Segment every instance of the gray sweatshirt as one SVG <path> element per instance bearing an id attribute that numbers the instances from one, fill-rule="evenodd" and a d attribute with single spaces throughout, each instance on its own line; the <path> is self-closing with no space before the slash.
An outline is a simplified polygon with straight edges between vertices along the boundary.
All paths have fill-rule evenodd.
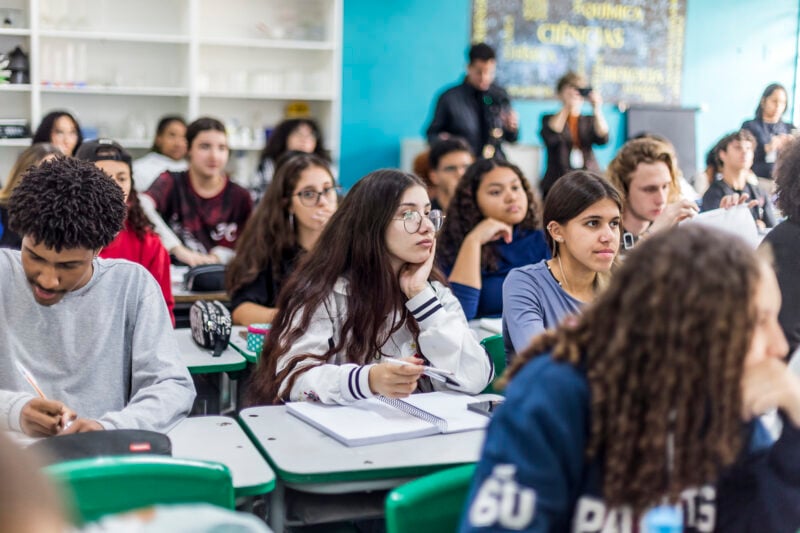
<path id="1" fill-rule="evenodd" d="M 194 386 L 186 367 L 182 364 L 165 302 L 158 284 L 142 266 L 123 260 L 95 259 L 92 278 L 84 287 L 66 294 L 58 304 L 47 307 L 36 303 L 21 264 L 20 252 L 2 249 L 0 253 L 0 383 L 0 430 L 20 430 L 20 414 L 23 407 L 36 394 L 14 364 L 16 360 L 30 372 L 48 399 L 59 400 L 75 411 L 82 418 L 95 419 L 106 428 L 146 429 L 165 432 L 189 412 L 195 396 Z"/>

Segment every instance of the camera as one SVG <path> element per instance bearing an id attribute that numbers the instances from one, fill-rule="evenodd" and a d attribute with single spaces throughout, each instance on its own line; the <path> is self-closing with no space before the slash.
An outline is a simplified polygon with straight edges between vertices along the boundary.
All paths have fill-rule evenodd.
<path id="1" fill-rule="evenodd" d="M 593 90 L 591 86 L 586 87 L 577 88 L 579 93 L 582 97 L 587 97 L 592 91 Z"/>

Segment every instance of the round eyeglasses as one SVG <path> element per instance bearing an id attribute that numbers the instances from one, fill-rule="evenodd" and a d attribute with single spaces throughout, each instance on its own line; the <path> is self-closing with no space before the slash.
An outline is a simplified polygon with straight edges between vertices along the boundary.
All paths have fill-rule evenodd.
<path id="1" fill-rule="evenodd" d="M 433 226 L 435 232 L 439 231 L 443 225 L 444 221 L 446 217 L 441 210 L 432 210 L 426 215 L 414 210 L 410 210 L 403 213 L 400 217 L 396 217 L 395 220 L 402 220 L 406 231 L 411 234 L 417 233 L 420 229 L 423 217 L 428 219 Z"/>
<path id="2" fill-rule="evenodd" d="M 302 190 L 294 195 L 299 197 L 301 204 L 307 207 L 314 207 L 318 205 L 322 196 L 324 196 L 330 202 L 336 201 L 341 193 L 341 187 L 330 187 L 325 189 L 322 191 L 318 191 L 311 189 Z"/>

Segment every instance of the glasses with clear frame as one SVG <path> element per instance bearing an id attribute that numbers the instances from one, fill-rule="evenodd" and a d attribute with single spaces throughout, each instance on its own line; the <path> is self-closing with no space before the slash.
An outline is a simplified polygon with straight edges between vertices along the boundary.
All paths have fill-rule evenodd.
<path id="1" fill-rule="evenodd" d="M 431 211 L 426 215 L 424 215 L 418 211 L 410 210 L 403 213 L 400 217 L 396 217 L 395 220 L 402 220 L 404 224 L 404 228 L 408 233 L 413 234 L 418 232 L 422 223 L 423 217 L 429 219 L 433 227 L 435 232 L 439 231 L 443 225 L 444 221 L 446 217 L 441 210 L 436 209 Z"/>

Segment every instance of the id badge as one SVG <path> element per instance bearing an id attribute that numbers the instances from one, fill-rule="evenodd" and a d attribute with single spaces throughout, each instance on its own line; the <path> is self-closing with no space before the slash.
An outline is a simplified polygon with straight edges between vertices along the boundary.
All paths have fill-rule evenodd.
<path id="1" fill-rule="evenodd" d="M 572 148 L 569 157 L 570 167 L 574 169 L 580 169 L 584 168 L 584 159 L 583 154 L 581 150 L 577 148 Z"/>
<path id="2" fill-rule="evenodd" d="M 777 159 L 777 150 L 773 150 L 765 153 L 765 162 L 768 163 L 775 163 Z"/>

